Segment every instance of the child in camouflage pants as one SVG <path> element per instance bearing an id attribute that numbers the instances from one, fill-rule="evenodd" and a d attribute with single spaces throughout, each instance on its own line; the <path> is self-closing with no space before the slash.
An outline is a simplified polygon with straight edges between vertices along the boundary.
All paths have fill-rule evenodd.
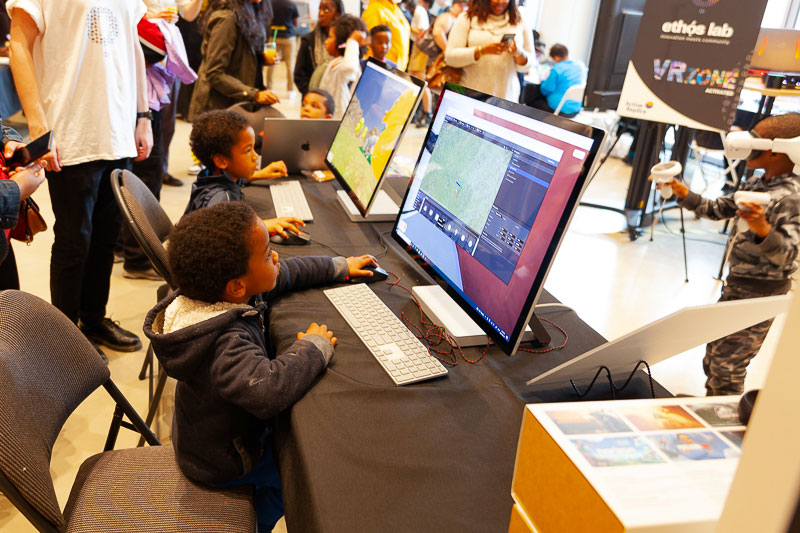
<path id="1" fill-rule="evenodd" d="M 755 203 L 745 203 L 742 209 L 737 208 L 732 194 L 712 200 L 702 198 L 676 179 L 670 182 L 681 206 L 694 211 L 697 215 L 714 220 L 728 219 L 737 215 L 748 223 L 748 231 L 737 231 L 734 224 L 730 238 L 730 270 L 722 290 L 720 301 L 725 301 L 785 294 L 792 288 L 791 276 L 797 268 L 796 260 L 800 241 L 800 176 L 793 173 L 794 164 L 786 154 L 764 151 L 747 161 L 747 169 L 764 169 L 764 176 L 751 178 L 743 185 L 742 190 L 766 192 L 770 195 L 769 205 L 765 208 Z M 703 366 L 707 377 L 706 386 L 707 395 L 742 394 L 747 365 L 758 352 L 770 328 L 772 320 L 768 320 L 707 344 Z M 800 136 L 800 114 L 788 114 L 765 118 L 753 128 L 761 138 L 792 138 Z"/>

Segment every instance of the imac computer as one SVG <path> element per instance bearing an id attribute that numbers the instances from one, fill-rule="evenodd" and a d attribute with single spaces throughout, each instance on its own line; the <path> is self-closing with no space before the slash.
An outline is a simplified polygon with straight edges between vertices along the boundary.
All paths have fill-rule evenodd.
<path id="1" fill-rule="evenodd" d="M 366 64 L 326 156 L 326 163 L 343 189 L 336 194 L 351 221 L 394 221 L 398 213 L 397 198 L 393 199 L 381 187 L 381 183 L 394 153 L 412 114 L 415 110 L 426 83 L 403 72 L 393 69 L 371 58 Z"/>
<path id="2" fill-rule="evenodd" d="M 535 333 L 543 330 L 533 316 L 534 306 L 565 231 L 574 212 L 604 136 L 602 130 L 448 83 L 443 92 L 392 232 L 393 238 L 442 278 L 447 286 L 417 287 L 413 289 L 426 313 L 462 345 L 486 344 L 486 333 L 509 355 L 517 350 L 529 322 Z"/>

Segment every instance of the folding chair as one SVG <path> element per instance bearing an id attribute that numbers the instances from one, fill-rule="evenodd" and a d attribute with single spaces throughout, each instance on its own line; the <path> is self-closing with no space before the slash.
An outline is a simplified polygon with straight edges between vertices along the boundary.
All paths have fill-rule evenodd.
<path id="1" fill-rule="evenodd" d="M 577 101 L 581 103 L 583 102 L 583 97 L 586 86 L 585 84 L 580 84 L 578 85 L 574 85 L 567 89 L 559 103 L 553 113 L 555 115 L 559 115 L 564 105 L 567 101 Z"/>
<path id="2" fill-rule="evenodd" d="M 244 531 L 253 533 L 256 520 L 250 490 L 216 490 L 191 482 L 179 470 L 171 446 L 163 446 L 113 383 L 107 366 L 77 327 L 59 311 L 38 297 L 18 291 L 0 291 L 0 390 L 4 391 L 0 409 L 0 490 L 9 500 L 40 532 L 116 532 Z M 50 470 L 52 448 L 66 420 L 79 404 L 102 385 L 117 405 L 104 452 L 88 458 L 81 464 L 62 514 L 57 500 Z M 120 426 L 139 431 L 151 446 L 113 451 Z"/>
<path id="3" fill-rule="evenodd" d="M 167 253 L 163 244 L 166 240 L 173 225 L 157 199 L 142 181 L 132 173 L 126 170 L 114 170 L 111 175 L 112 188 L 117 203 L 123 215 L 124 222 L 157 273 L 162 276 L 166 283 L 159 288 L 156 301 L 163 299 L 170 291 L 176 289 L 167 266 Z M 149 427 L 152 423 L 165 386 L 167 377 L 164 372 L 158 372 L 158 382 L 153 388 L 153 377 L 156 372 L 152 345 L 149 345 L 139 376 L 139 380 L 145 380 L 150 370 L 149 401 L 148 412 L 145 419 Z M 144 445 L 144 439 L 140 439 L 139 445 Z"/>

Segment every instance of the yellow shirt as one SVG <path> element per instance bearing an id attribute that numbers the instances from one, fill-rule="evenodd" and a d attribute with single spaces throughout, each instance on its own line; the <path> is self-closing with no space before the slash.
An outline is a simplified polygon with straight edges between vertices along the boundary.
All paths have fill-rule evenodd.
<path id="1" fill-rule="evenodd" d="M 391 46 L 386 58 L 396 63 L 400 70 L 405 70 L 409 59 L 410 25 L 398 5 L 391 0 L 370 0 L 369 4 L 362 14 L 362 18 L 369 29 L 382 24 L 386 25 L 392 29 Z"/>

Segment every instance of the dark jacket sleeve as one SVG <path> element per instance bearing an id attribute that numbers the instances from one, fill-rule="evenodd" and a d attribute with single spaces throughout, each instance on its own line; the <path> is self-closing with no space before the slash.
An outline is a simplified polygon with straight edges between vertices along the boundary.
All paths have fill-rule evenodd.
<path id="1" fill-rule="evenodd" d="M 20 205 L 20 191 L 17 183 L 9 179 L 5 180 L 0 180 L 0 229 L 7 229 L 14 228 L 17 224 Z M 0 235 L 0 239 L 5 239 L 5 235 Z"/>
<path id="2" fill-rule="evenodd" d="M 292 405 L 305 393 L 325 367 L 325 357 L 312 341 L 298 340 L 274 359 L 266 358 L 262 349 L 250 337 L 251 333 L 244 327 L 236 327 L 227 331 L 218 338 L 216 346 L 217 355 L 210 368 L 210 377 L 214 388 L 225 401 L 239 406 L 260 419 L 269 419 Z"/>
<path id="3" fill-rule="evenodd" d="M 715 200 L 711 200 L 703 198 L 696 193 L 690 191 L 686 197 L 678 202 L 683 207 L 693 211 L 699 216 L 713 220 L 720 220 L 732 218 L 736 215 L 737 207 L 733 199 L 733 195 L 723 196 Z"/>
<path id="4" fill-rule="evenodd" d="M 295 84 L 302 95 L 308 93 L 311 76 L 314 70 L 313 59 L 313 41 L 309 36 L 314 37 L 314 31 L 301 38 L 299 48 L 296 59 L 294 73 L 293 77 Z"/>
<path id="5" fill-rule="evenodd" d="M 339 257 L 335 258 L 320 256 L 295 257 L 280 261 L 281 269 L 274 289 L 263 295 L 264 300 L 268 302 L 287 292 L 338 281 L 344 281 L 348 274 L 347 264 L 344 258 Z"/>
<path id="6" fill-rule="evenodd" d="M 23 138 L 12 128 L 6 126 L 2 126 L 2 136 L 0 139 L 0 149 L 4 149 L 7 142 L 11 140 L 19 142 L 23 142 Z"/>
<path id="7" fill-rule="evenodd" d="M 228 73 L 231 61 L 238 37 L 238 31 L 234 14 L 230 11 L 227 15 L 212 16 L 206 29 L 209 35 L 208 39 L 206 63 L 206 76 L 211 87 L 218 92 L 232 99 L 239 100 L 254 100 L 259 89 L 246 85 L 234 76 Z"/>

